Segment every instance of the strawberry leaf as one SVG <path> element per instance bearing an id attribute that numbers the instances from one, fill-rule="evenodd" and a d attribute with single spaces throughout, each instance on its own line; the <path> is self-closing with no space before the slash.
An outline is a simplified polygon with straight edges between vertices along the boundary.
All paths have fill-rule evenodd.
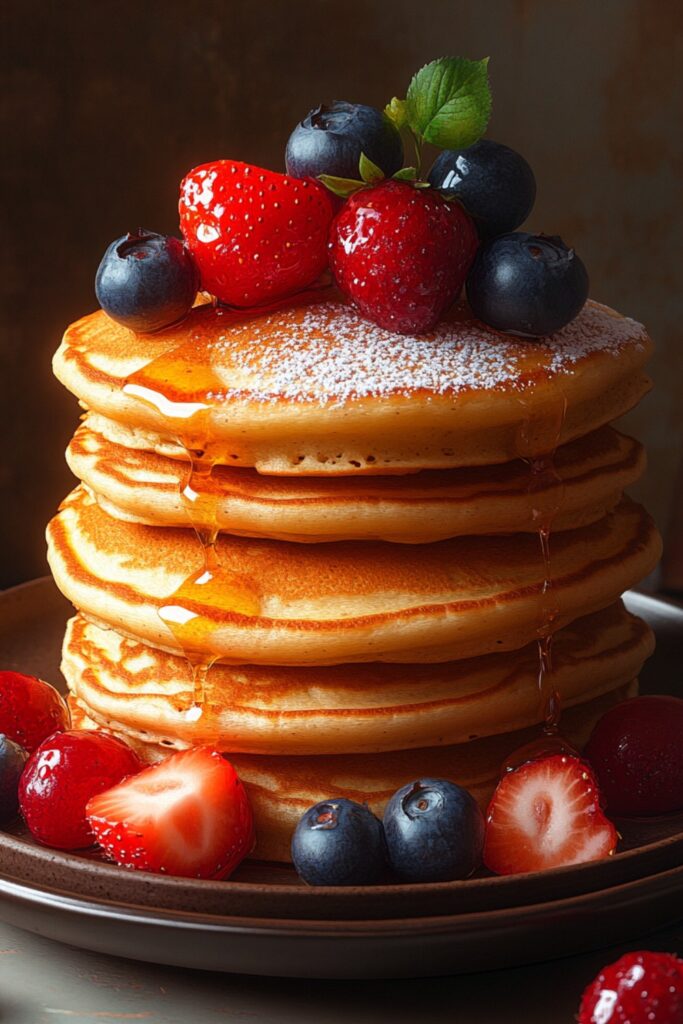
<path id="1" fill-rule="evenodd" d="M 331 192 L 341 198 L 347 198 L 351 195 L 365 186 L 365 182 L 358 180 L 323 174 L 317 176 L 319 181 Z"/>
<path id="2" fill-rule="evenodd" d="M 393 176 L 394 180 L 415 182 L 417 178 L 417 168 L 412 166 L 403 168 L 396 172 Z"/>
<path id="3" fill-rule="evenodd" d="M 367 184 L 375 184 L 384 179 L 385 175 L 381 168 L 374 164 L 362 151 L 359 160 L 359 170 L 362 181 Z"/>
<path id="4" fill-rule="evenodd" d="M 487 126 L 491 109 L 491 96 L 488 78 L 488 58 L 478 61 L 472 61 L 462 58 L 441 58 L 426 65 L 416 73 L 411 81 L 405 102 L 408 123 L 413 131 L 424 140 L 442 148 L 463 148 L 471 145 L 479 139 Z"/>
<path id="5" fill-rule="evenodd" d="M 406 101 L 393 97 L 391 101 L 385 106 L 384 113 L 394 124 L 399 131 L 407 124 L 407 112 Z"/>

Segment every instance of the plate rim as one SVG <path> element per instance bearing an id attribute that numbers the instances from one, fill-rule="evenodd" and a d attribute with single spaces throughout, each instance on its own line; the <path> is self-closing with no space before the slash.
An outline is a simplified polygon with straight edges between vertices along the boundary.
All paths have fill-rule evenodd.
<path id="1" fill-rule="evenodd" d="M 375 919 L 297 918 L 258 918 L 173 911 L 162 907 L 151 908 L 105 900 L 85 900 L 45 887 L 29 885 L 11 878 L 0 878 L 0 902 L 10 900 L 47 909 L 57 907 L 72 914 L 131 923 L 154 924 L 187 930 L 196 929 L 229 933 L 267 933 L 274 936 L 296 935 L 308 937 L 370 935 L 403 937 L 409 931 L 419 930 L 435 934 L 466 930 L 473 924 L 486 928 L 495 920 L 518 922 L 521 910 L 524 919 L 544 917 L 565 910 L 584 909 L 608 892 L 613 897 L 641 896 L 644 881 L 662 884 L 665 890 L 679 888 L 683 882 L 683 862 L 675 867 L 607 889 L 602 889 L 550 901 L 458 914 Z M 683 917 L 683 908 L 674 913 Z"/>

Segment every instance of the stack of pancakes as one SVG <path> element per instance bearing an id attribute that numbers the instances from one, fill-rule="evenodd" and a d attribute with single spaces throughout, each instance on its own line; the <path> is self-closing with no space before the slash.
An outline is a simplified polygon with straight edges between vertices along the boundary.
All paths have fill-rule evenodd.
<path id="1" fill-rule="evenodd" d="M 257 857 L 286 861 L 295 821 L 313 802 L 339 794 L 368 803 L 377 813 L 397 786 L 425 774 L 454 779 L 486 802 L 509 755 L 537 736 L 544 717 L 552 729 L 561 703 L 561 736 L 580 745 L 606 707 L 630 693 L 653 641 L 648 626 L 625 611 L 619 595 L 652 570 L 660 554 L 657 533 L 645 512 L 622 494 L 644 469 L 642 446 L 608 425 L 637 402 L 650 386 L 643 370 L 651 346 L 642 326 L 593 301 L 559 334 L 536 342 L 499 334 L 458 307 L 432 333 L 415 338 L 376 329 L 330 292 L 322 292 L 249 315 L 200 305 L 181 324 L 154 335 L 136 335 L 98 312 L 71 325 L 55 358 L 55 373 L 88 411 L 66 454 L 82 484 L 67 498 L 48 530 L 50 564 L 57 583 L 79 611 L 67 628 L 62 662 L 77 723 L 119 733 L 151 760 L 192 744 L 208 743 L 228 753 L 249 789 L 257 824 Z"/>

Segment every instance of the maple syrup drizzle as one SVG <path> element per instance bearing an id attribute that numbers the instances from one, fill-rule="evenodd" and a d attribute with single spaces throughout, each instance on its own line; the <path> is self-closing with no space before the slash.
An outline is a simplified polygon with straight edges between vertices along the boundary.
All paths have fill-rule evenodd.
<path id="1" fill-rule="evenodd" d="M 218 525 L 218 492 L 212 477 L 217 458 L 209 442 L 209 415 L 211 407 L 211 393 L 219 391 L 222 385 L 206 357 L 206 349 L 200 349 L 201 339 L 196 336 L 153 360 L 128 378 L 123 388 L 124 392 L 152 406 L 164 417 L 169 433 L 185 451 L 188 461 L 188 472 L 179 487 L 179 493 L 202 550 L 202 568 L 188 575 L 159 610 L 159 616 L 173 634 L 191 668 L 193 687 L 192 704 L 186 712 L 188 721 L 197 722 L 205 712 L 208 674 L 218 655 L 211 652 L 212 639 L 217 627 L 216 613 L 236 613 L 244 615 L 258 615 L 261 608 L 261 592 L 253 580 L 222 565 L 217 551 Z"/>
<path id="2" fill-rule="evenodd" d="M 531 404 L 520 399 L 526 413 L 519 430 L 517 441 L 518 456 L 526 461 L 529 467 L 527 493 L 532 500 L 532 518 L 536 525 L 542 568 L 542 583 L 539 595 L 539 613 L 536 642 L 538 655 L 537 688 L 541 726 L 541 735 L 530 743 L 512 752 L 504 763 L 503 770 L 510 770 L 531 759 L 555 753 L 576 753 L 575 749 L 562 736 L 560 731 L 561 697 L 553 685 L 553 635 L 559 615 L 559 609 L 554 594 L 552 567 L 551 537 L 553 523 L 563 504 L 564 484 L 556 469 L 555 459 L 562 435 L 566 415 L 567 403 L 565 396 L 561 396 L 549 405 L 542 406 L 540 410 L 532 409 Z M 538 446 L 540 439 L 547 452 L 542 456 L 532 456 L 529 452 Z"/>

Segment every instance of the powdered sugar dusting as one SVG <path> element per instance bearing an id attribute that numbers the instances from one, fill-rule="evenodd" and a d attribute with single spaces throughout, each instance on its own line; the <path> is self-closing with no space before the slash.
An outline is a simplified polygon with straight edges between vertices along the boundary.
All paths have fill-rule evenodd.
<path id="1" fill-rule="evenodd" d="M 213 392 L 210 397 L 217 401 L 241 397 L 263 402 L 286 400 L 325 405 L 342 405 L 354 399 L 423 393 L 437 395 L 515 387 L 523 392 L 539 371 L 551 374 L 572 373 L 576 364 L 591 353 L 604 352 L 616 357 L 627 347 L 643 347 L 647 339 L 643 326 L 591 301 L 575 320 L 553 336 L 536 342 L 498 333 L 461 311 L 457 319 L 439 324 L 433 332 L 419 336 L 400 335 L 373 325 L 349 306 L 339 302 L 327 302 L 296 310 L 280 310 L 254 320 L 234 324 L 211 342 L 209 357 L 227 386 L 221 393 Z"/>

